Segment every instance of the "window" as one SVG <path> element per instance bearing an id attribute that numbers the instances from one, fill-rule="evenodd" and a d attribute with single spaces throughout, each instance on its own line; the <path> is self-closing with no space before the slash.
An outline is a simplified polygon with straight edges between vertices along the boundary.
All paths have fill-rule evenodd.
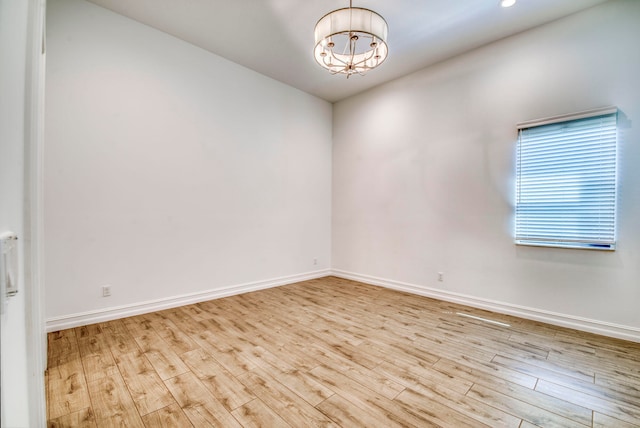
<path id="1" fill-rule="evenodd" d="M 516 215 L 515 238 L 516 244 L 576 248 L 614 250 L 616 234 L 615 219 L 616 205 L 617 111 L 614 107 L 572 115 L 520 124 L 517 146 L 516 173 Z"/>

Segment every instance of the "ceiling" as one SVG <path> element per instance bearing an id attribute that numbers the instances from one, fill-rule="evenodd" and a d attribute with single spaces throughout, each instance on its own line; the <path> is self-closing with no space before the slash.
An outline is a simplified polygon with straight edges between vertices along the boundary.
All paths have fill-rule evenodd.
<path id="1" fill-rule="evenodd" d="M 265 75 L 331 102 L 337 101 L 469 50 L 593 6 L 607 0 L 519 0 L 512 8 L 501 8 L 496 0 L 356 0 L 353 6 L 371 9 L 382 15 L 389 25 L 389 56 L 383 65 L 364 76 L 353 76 L 347 80 L 344 75 L 332 75 L 315 63 L 313 56 L 313 30 L 317 20 L 332 10 L 349 6 L 346 0 L 88 0 L 93 3 L 172 35 Z"/>

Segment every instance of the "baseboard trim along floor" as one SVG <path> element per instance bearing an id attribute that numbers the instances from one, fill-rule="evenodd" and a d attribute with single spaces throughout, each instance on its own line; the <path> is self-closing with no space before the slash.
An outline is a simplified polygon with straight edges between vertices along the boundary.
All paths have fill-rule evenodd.
<path id="1" fill-rule="evenodd" d="M 455 293 L 420 285 L 413 284 L 346 271 L 333 269 L 332 275 L 341 278 L 353 280 L 368 284 L 406 292 L 445 301 L 451 302 L 504 314 L 554 325 L 636 342 L 640 342 L 640 328 L 622 325 L 564 314 L 528 307 Z"/>
<path id="2" fill-rule="evenodd" d="M 260 290 L 332 275 L 329 269 L 316 271 L 235 285 L 196 293 L 185 294 L 162 299 L 100 309 L 68 315 L 50 318 L 46 320 L 46 331 L 50 332 L 128 317 L 201 302 Z"/>
<path id="3" fill-rule="evenodd" d="M 297 282 L 329 276 L 353 280 L 368 284 L 419 295 L 527 319 L 635 342 L 640 342 L 640 328 L 622 325 L 564 314 L 456 293 L 450 292 L 421 285 L 413 284 L 346 271 L 327 269 L 316 271 L 230 286 L 207 291 L 176 296 L 157 300 L 101 309 L 63 316 L 51 318 L 46 321 L 46 331 L 50 332 L 162 310 L 264 289 L 285 285 Z"/>

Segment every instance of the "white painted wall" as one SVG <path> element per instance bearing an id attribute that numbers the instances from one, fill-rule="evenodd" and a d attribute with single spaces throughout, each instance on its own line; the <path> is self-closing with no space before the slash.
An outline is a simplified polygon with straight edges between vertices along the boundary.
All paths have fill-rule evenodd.
<path id="1" fill-rule="evenodd" d="M 53 0 L 48 2 L 48 39 L 45 166 L 46 316 L 50 320 L 194 293 L 211 292 L 238 285 L 324 272 L 330 267 L 332 105 L 155 30 L 81 0 Z M 104 284 L 112 284 L 112 297 L 102 298 L 100 288 Z"/>
<path id="2" fill-rule="evenodd" d="M 274 285 L 288 278 L 333 272 L 339 275 L 526 316 L 640 340 L 640 259 L 640 194 L 640 172 L 633 163 L 640 156 L 638 122 L 640 115 L 640 55 L 635 42 L 640 39 L 640 1 L 614 1 L 457 57 L 336 104 L 331 105 L 171 37 L 80 0 L 50 0 L 48 20 L 47 116 L 45 171 L 47 319 L 83 321 L 99 313 L 121 314 L 124 308 L 171 300 L 175 296 L 222 291 L 240 284 Z M 517 122 L 614 104 L 621 109 L 619 244 L 614 253 L 525 247 L 513 245 L 514 153 Z M 113 297 L 99 297 L 102 284 L 113 285 Z M 438 271 L 444 272 L 444 282 L 437 282 Z"/>
<path id="3" fill-rule="evenodd" d="M 640 1 L 628 0 L 608 3 L 468 53 L 335 104 L 334 110 L 332 266 L 340 275 L 448 299 L 465 301 L 516 313 L 578 325 L 640 340 L 640 169 L 637 164 L 640 157 L 640 48 Z M 513 223 L 516 123 L 523 121 L 611 105 L 620 107 L 618 249 L 613 252 L 524 247 L 513 245 Z M 438 271 L 444 272 L 444 282 L 437 282 Z"/>

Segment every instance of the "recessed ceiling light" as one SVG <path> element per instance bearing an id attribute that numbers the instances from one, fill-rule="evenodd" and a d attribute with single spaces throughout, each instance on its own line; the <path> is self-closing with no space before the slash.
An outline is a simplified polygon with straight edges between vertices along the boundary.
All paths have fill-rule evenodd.
<path id="1" fill-rule="evenodd" d="M 500 5 L 505 8 L 513 6 L 516 2 L 516 0 L 501 0 Z"/>

